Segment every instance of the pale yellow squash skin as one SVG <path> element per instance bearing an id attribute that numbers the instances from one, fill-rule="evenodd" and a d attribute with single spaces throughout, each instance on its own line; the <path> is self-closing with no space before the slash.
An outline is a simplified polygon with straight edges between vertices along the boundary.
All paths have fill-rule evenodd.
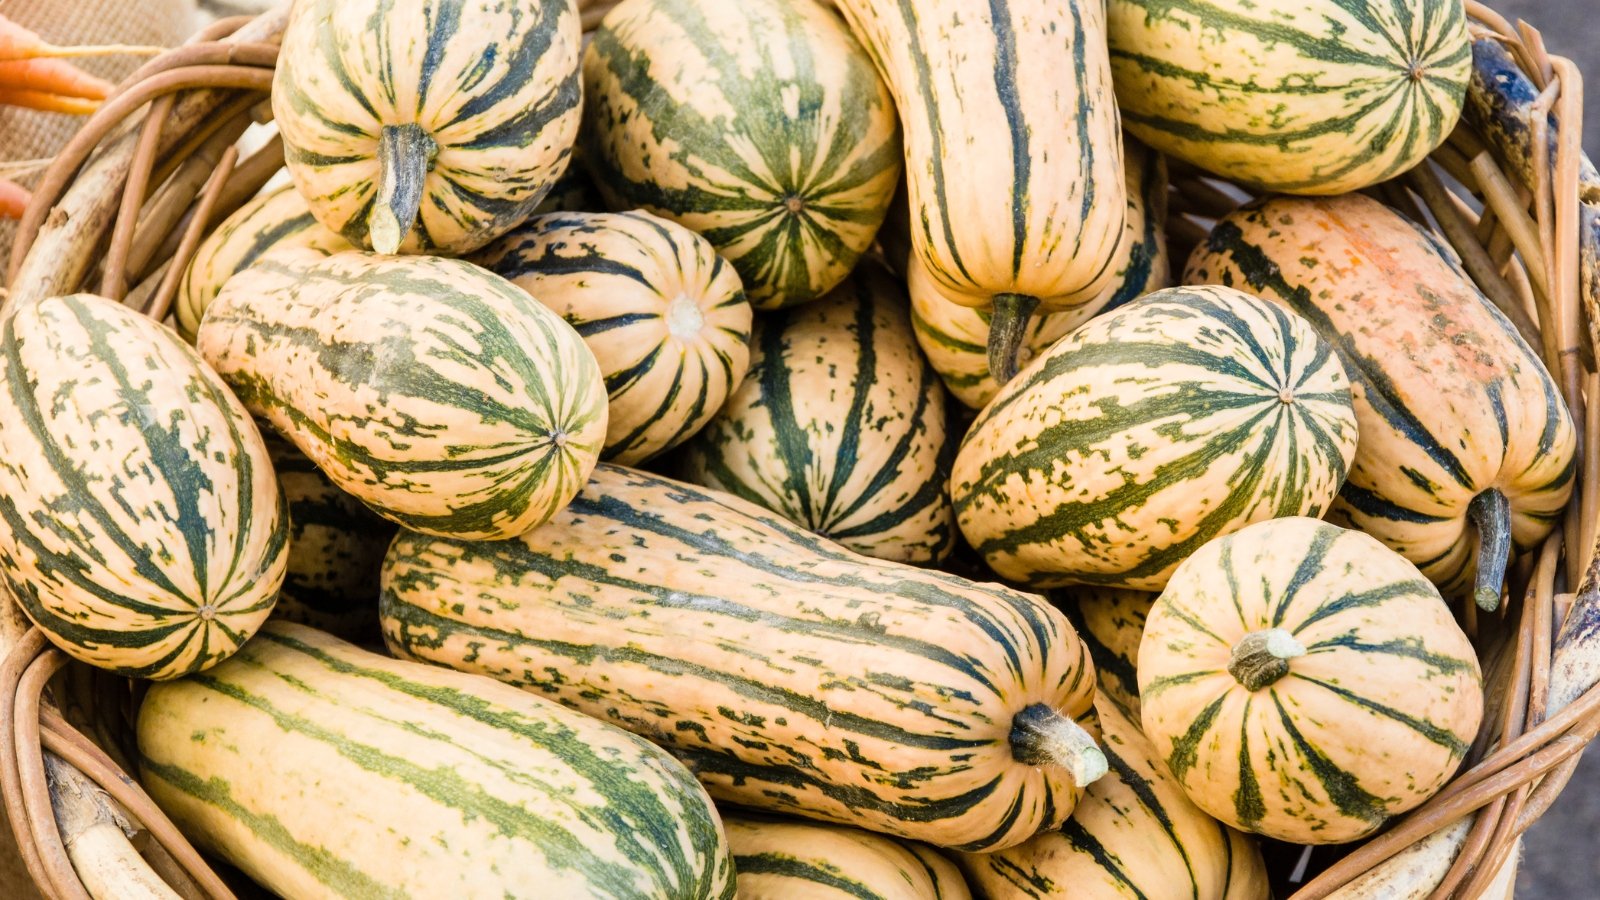
<path id="1" fill-rule="evenodd" d="M 990 854 L 960 854 L 956 857 L 976 892 L 987 900 L 1135 900 L 1140 897 L 1167 900 L 1267 900 L 1270 893 L 1264 861 L 1254 839 L 1223 825 L 1196 807 L 1169 774 L 1129 713 L 1102 695 L 1096 702 L 1104 745 L 1112 766 L 1111 773 L 1091 786 L 1063 829 L 1044 832 L 1022 845 Z"/>
<path id="2" fill-rule="evenodd" d="M 1476 735 L 1483 711 L 1483 688 L 1476 652 L 1436 590 L 1412 564 L 1364 534 L 1300 516 L 1259 523 L 1206 545 L 1181 565 L 1150 614 L 1139 652 L 1138 673 L 1144 731 L 1194 804 L 1233 827 L 1296 843 L 1341 843 L 1367 836 L 1391 817 L 1421 804 L 1451 778 Z M 1274 652 L 1280 669 L 1250 687 L 1229 668 L 1242 639 L 1271 631 L 1285 648 Z"/>
<path id="3" fill-rule="evenodd" d="M 849 827 L 795 821 L 758 818 L 724 809 L 722 817 L 738 876 L 737 889 L 740 900 L 968 900 L 973 897 L 959 869 L 951 860 L 929 847 Z"/>
<path id="4" fill-rule="evenodd" d="M 509 279 L 574 326 L 596 358 L 608 388 L 608 423 L 603 459 L 633 466 L 683 442 L 705 425 L 740 384 L 749 366 L 749 343 L 753 315 L 736 272 L 700 236 L 682 226 L 642 211 L 623 213 L 558 213 L 535 217 L 473 258 L 475 262 Z"/>
<path id="5" fill-rule="evenodd" d="M 1098 689 L 1102 695 L 1137 717 L 1140 711 L 1136 668 L 1139 648 L 1148 614 L 1158 597 L 1157 593 L 1109 588 L 1078 587 L 1050 593 L 1051 601 L 1066 614 L 1085 643 L 1095 664 Z"/>

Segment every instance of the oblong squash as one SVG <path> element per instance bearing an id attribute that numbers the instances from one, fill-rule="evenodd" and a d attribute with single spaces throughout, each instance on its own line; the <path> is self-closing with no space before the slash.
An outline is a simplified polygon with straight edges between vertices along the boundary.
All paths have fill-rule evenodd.
<path id="1" fill-rule="evenodd" d="M 1270 198 L 1248 205 L 1224 218 L 1189 258 L 1186 279 L 1195 282 L 1222 283 L 1255 293 L 1306 317 L 1335 348 L 1350 377 L 1361 431 L 1356 459 L 1330 518 L 1370 533 L 1417 565 L 1449 597 L 1473 594 L 1484 609 L 1496 608 L 1511 547 L 1529 549 L 1545 538 L 1561 515 L 1573 489 L 1575 432 L 1570 413 L 1542 362 L 1503 315 L 1488 302 L 1441 243 L 1377 201 L 1352 195 L 1334 198 Z"/>
<path id="2" fill-rule="evenodd" d="M 1356 448 L 1356 428 L 1347 379 L 1329 345 L 1302 318 L 1240 291 L 1217 287 L 1185 287 L 1158 291 L 1082 326 L 1039 358 L 985 408 L 969 430 L 954 464 L 950 487 L 961 531 L 999 575 L 1019 583 L 1047 587 L 1078 583 L 1158 591 L 1180 562 L 1204 542 L 1254 521 L 1275 516 L 1319 513 L 1331 503 Z"/>
<path id="3" fill-rule="evenodd" d="M 0 323 L 0 548 L 0 571 L 17 603 L 54 644 L 78 660 L 128 676 L 165 680 L 205 668 L 235 651 L 268 617 L 285 573 L 289 521 L 263 440 L 246 411 L 189 346 L 161 325 L 119 303 L 83 293 L 8 308 Z"/>
<path id="4" fill-rule="evenodd" d="M 688 481 L 736 494 L 860 554 L 915 564 L 937 563 L 949 553 L 954 541 L 954 523 L 947 489 L 948 463 L 944 393 L 936 376 L 919 352 L 906 311 L 904 290 L 878 265 L 869 261 L 822 301 L 764 316 L 757 329 L 750 377 L 681 454 L 681 472 Z"/>
<path id="5" fill-rule="evenodd" d="M 769 310 L 818 298 L 842 281 L 869 246 L 887 210 L 901 172 L 901 145 L 892 100 L 864 52 L 832 11 L 810 0 L 625 0 L 606 16 L 584 55 L 584 158 L 612 209 L 644 208 L 702 233 L 737 270 L 753 306 Z"/>
<path id="6" fill-rule="evenodd" d="M 970 900 L 972 895 L 955 863 L 925 845 L 903 842 L 854 828 L 814 823 L 756 818 L 724 811 L 722 817 L 737 874 L 737 893 L 740 900 L 808 900 L 812 898 L 849 897 L 861 900 Z"/>
<path id="7" fill-rule="evenodd" d="M 644 735 L 678 754 L 720 800 L 975 851 L 1012 845 L 1066 818 L 1082 788 L 1105 770 L 1090 736 L 1070 718 L 1090 712 L 1093 668 L 1064 618 L 1039 597 L 853 554 L 737 498 L 602 463 L 582 494 L 551 523 L 504 542 L 465 542 L 401 532 L 385 563 L 381 612 L 386 641 L 395 654 L 498 677 Z"/>
<path id="8" fill-rule="evenodd" d="M 1063 897 L 1087 900 L 1129 900 L 1134 897 L 1167 900 L 1268 900 L 1270 893 L 1264 859 L 1254 840 L 1216 821 L 1193 804 L 1167 772 L 1152 746 L 1125 711 L 1103 698 L 1096 703 L 1110 773 L 1090 787 L 1069 820 L 1059 830 L 1047 831 L 1018 846 L 990 854 L 959 854 L 957 859 L 973 887 L 986 900 L 1052 900 Z"/>
<path id="9" fill-rule="evenodd" d="M 1474 649 L 1432 584 L 1410 563 L 1367 535 L 1308 518 L 1288 517 L 1255 524 L 1204 546 L 1182 564 L 1150 613 L 1139 652 L 1138 671 L 1143 729 L 1194 803 L 1230 826 L 1295 843 L 1343 843 L 1371 834 L 1389 818 L 1416 806 L 1438 791 L 1459 765 L 1476 735 L 1483 711 L 1482 679 Z"/>
<path id="10" fill-rule="evenodd" d="M 1164 157 L 1127 138 L 1124 143 L 1124 180 L 1127 193 L 1126 236 L 1119 249 L 1112 280 L 1096 298 L 1067 311 L 1037 315 L 1029 322 L 1018 352 L 1018 366 L 1024 366 L 1095 314 L 1115 309 L 1147 293 L 1167 287 L 1171 281 L 1165 234 L 1168 181 Z M 913 321 L 920 346 L 953 395 L 969 407 L 980 409 L 999 391 L 999 385 L 990 372 L 987 353 L 992 313 L 948 299 L 914 256 L 906 262 Z"/>
<path id="11" fill-rule="evenodd" d="M 1094 663 L 1099 693 L 1137 717 L 1139 712 L 1137 673 L 1138 649 L 1149 612 L 1158 597 L 1156 593 L 1110 588 L 1081 587 L 1051 593 L 1051 601 L 1064 613 L 1083 641 Z"/>
<path id="12" fill-rule="evenodd" d="M 729 850 L 710 800 L 688 772 L 667 754 L 628 733 L 488 679 L 387 659 L 303 626 L 273 622 L 230 661 L 204 674 L 157 686 L 142 700 L 137 727 L 143 785 L 188 836 L 282 896 L 298 898 L 407 897 L 425 898 L 588 897 L 694 900 L 735 896 Z"/>
<path id="13" fill-rule="evenodd" d="M 1064 312 L 1094 301 L 1110 283 L 1124 233 L 1125 199 L 1121 137 L 1106 50 L 1104 5 L 1094 0 L 949 0 L 945 2 L 838 0 L 839 8 L 876 63 L 894 97 L 904 133 L 914 255 L 930 277 L 957 303 L 996 311 L 991 367 L 1002 384 L 1015 372 L 1017 350 L 1029 316 L 1036 312 Z"/>
<path id="14" fill-rule="evenodd" d="M 1111 66 L 1124 127 L 1151 146 L 1234 180 L 1271 190 L 1330 195 L 1357 190 L 1409 170 L 1445 140 L 1460 116 L 1472 59 L 1462 4 L 1456 0 L 1395 0 L 1386 3 L 1309 0 L 1108 0 Z"/>
<path id="15" fill-rule="evenodd" d="M 467 262 L 426 257 L 388 257 L 354 250 L 328 257 L 301 248 L 273 253 L 229 281 L 208 312 L 199 333 L 198 349 L 252 412 L 270 421 L 338 485 L 389 519 L 417 530 L 489 539 L 506 538 L 546 520 L 575 494 L 597 460 L 606 427 L 606 397 L 595 358 L 570 325 L 515 286 Z"/>
<path id="16" fill-rule="evenodd" d="M 568 165 L 580 122 L 580 25 L 575 0 L 295 0 L 284 32 L 271 94 L 274 118 L 284 139 L 286 168 L 319 221 L 357 246 L 382 251 L 465 253 L 480 247 L 529 216 Z"/>
<path id="17" fill-rule="evenodd" d="M 597 358 L 608 393 L 608 429 L 601 458 L 624 464 L 637 464 L 675 446 L 703 427 L 741 382 L 748 368 L 752 313 L 737 276 L 704 239 L 681 226 L 640 211 L 619 214 L 572 213 L 537 216 L 484 251 L 473 260 L 518 285 L 573 326 Z"/>

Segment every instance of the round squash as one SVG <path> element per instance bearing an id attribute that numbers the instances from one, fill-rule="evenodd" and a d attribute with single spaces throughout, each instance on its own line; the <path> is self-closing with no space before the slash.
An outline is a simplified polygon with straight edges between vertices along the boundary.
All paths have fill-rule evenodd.
<path id="1" fill-rule="evenodd" d="M 1415 807 L 1439 790 L 1457 768 L 1476 735 L 1483 709 L 1481 674 L 1474 650 L 1436 589 L 1412 564 L 1367 535 L 1308 518 L 1289 517 L 1256 524 L 1204 546 L 1180 566 L 1149 615 L 1139 652 L 1138 676 L 1144 728 L 1171 772 L 1199 808 L 1237 828 L 1295 843 L 1344 843 L 1371 834 L 1392 816 Z"/>
<path id="2" fill-rule="evenodd" d="M 625 0 L 607 15 L 584 54 L 584 158 L 612 209 L 644 208 L 702 233 L 738 272 L 753 306 L 771 310 L 819 298 L 841 281 L 872 242 L 896 188 L 903 160 L 893 103 L 867 55 L 831 10 L 811 0 Z"/>
<path id="3" fill-rule="evenodd" d="M 737 895 L 740 900 L 818 900 L 849 897 L 859 900 L 970 900 L 972 895 L 956 864 L 930 847 L 848 827 L 753 817 L 723 811 L 722 818 L 737 874 Z"/>
<path id="4" fill-rule="evenodd" d="M 400 251 L 460 254 L 479 248 L 529 216 L 568 165 L 580 122 L 580 25 L 575 0 L 296 0 L 290 10 L 271 93 L 274 118 L 283 137 L 287 169 L 318 221 L 356 246 L 390 254 Z"/>
<path id="5" fill-rule="evenodd" d="M 1472 594 L 1483 609 L 1497 608 L 1511 549 L 1536 547 L 1560 519 L 1573 489 L 1576 430 L 1560 392 L 1538 355 L 1476 287 L 1447 248 L 1427 232 L 1373 199 L 1351 195 L 1333 198 L 1269 198 L 1243 207 L 1219 222 L 1188 260 L 1187 281 L 1226 284 L 1258 294 L 1303 316 L 1333 345 L 1350 377 L 1361 434 L 1355 461 L 1329 519 L 1370 533 L 1410 560 L 1450 598 Z"/>
<path id="6" fill-rule="evenodd" d="M 1151 146 L 1231 179 L 1271 190 L 1312 194 L 1335 194 L 1357 190 L 1409 170 L 1443 142 L 1460 116 L 1472 61 L 1463 5 L 1459 0 L 1395 0 L 1388 2 L 1318 0 L 1108 0 L 1108 38 L 1117 99 L 1125 128 Z"/>
<path id="7" fill-rule="evenodd" d="M 1085 324 L 1032 363 L 979 414 L 958 452 L 950 483 L 958 522 L 968 541 L 1002 577 L 1038 588 L 1078 583 L 1158 591 L 1180 562 L 1204 542 L 1255 521 L 1282 515 L 1319 514 L 1331 503 L 1356 449 L 1356 429 L 1348 382 L 1336 356 L 1308 322 L 1269 303 L 1226 287 L 1192 287 L 1161 290 Z"/>
<path id="8" fill-rule="evenodd" d="M 1139 646 L 1149 612 L 1159 595 L 1149 592 L 1107 588 L 1081 587 L 1051 593 L 1050 600 L 1067 616 L 1088 650 L 1094 663 L 1099 693 L 1137 716 L 1140 708 L 1136 670 Z"/>
<path id="9" fill-rule="evenodd" d="M 537 216 L 475 257 L 474 261 L 520 286 L 574 327 L 598 360 L 608 394 L 609 421 L 602 459 L 633 466 L 681 443 L 705 425 L 743 379 L 748 366 L 752 314 L 736 274 L 699 235 L 669 221 L 638 211 L 624 214 L 572 213 Z"/>
<path id="10" fill-rule="evenodd" d="M 804 307 L 765 315 L 757 328 L 750 376 L 706 428 L 685 445 L 681 466 L 686 480 L 733 493 L 864 555 L 917 564 L 937 563 L 950 552 L 955 532 L 946 484 L 948 469 L 944 391 L 914 340 L 903 289 L 877 263 L 867 263 L 824 299 Z"/>

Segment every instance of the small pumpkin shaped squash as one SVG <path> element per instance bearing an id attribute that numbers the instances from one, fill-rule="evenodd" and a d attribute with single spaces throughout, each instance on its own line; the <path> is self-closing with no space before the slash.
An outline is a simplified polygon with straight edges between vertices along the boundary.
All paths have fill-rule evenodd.
<path id="1" fill-rule="evenodd" d="M 390 254 L 398 251 L 461 254 L 481 247 L 531 214 L 569 163 L 580 120 L 580 25 L 575 0 L 294 0 L 283 38 L 271 95 L 290 176 L 320 222 L 356 246 Z"/>
<path id="2" fill-rule="evenodd" d="M 1436 589 L 1413 565 L 1366 534 L 1301 516 L 1261 522 L 1205 545 L 1179 567 L 1150 614 L 1139 651 L 1138 672 L 1144 730 L 1194 803 L 1230 826 L 1295 843 L 1341 843 L 1361 838 L 1436 793 L 1455 771 L 1475 737 L 1483 712 L 1482 679 L 1474 650 Z"/>
<path id="3" fill-rule="evenodd" d="M 947 489 L 948 453 L 944 392 L 936 376 L 919 352 L 906 311 L 904 290 L 877 264 L 869 261 L 820 302 L 765 315 L 757 326 L 750 376 L 709 424 L 685 445 L 680 468 L 686 480 L 733 493 L 864 555 L 914 564 L 938 563 L 951 551 L 955 531 Z"/>
<path id="4" fill-rule="evenodd" d="M 1137 671 L 1138 651 L 1147 617 L 1158 595 L 1150 592 L 1107 588 L 1080 587 L 1051 593 L 1050 599 L 1067 617 L 1086 646 L 1095 665 L 1098 689 L 1101 695 L 1137 717 L 1139 710 Z"/>
<path id="5" fill-rule="evenodd" d="M 178 334 L 193 344 L 206 309 L 228 279 L 271 250 L 288 247 L 303 247 L 329 254 L 353 248 L 347 240 L 318 223 L 301 195 L 288 183 L 251 200 L 228 217 L 199 244 L 180 284 L 173 308 Z"/>
<path id="6" fill-rule="evenodd" d="M 1570 413 L 1543 363 L 1506 318 L 1481 294 L 1451 253 L 1437 240 L 1376 200 L 1352 194 L 1333 198 L 1266 198 L 1241 208 L 1220 221 L 1188 260 L 1189 281 L 1226 284 L 1257 294 L 1306 318 L 1332 344 L 1349 373 L 1361 435 L 1353 467 L 1329 519 L 1366 531 L 1417 565 L 1450 598 L 1471 594 L 1484 610 L 1497 608 L 1511 548 L 1530 549 L 1545 538 L 1562 514 L 1572 491 L 1576 434 Z"/>
<path id="7" fill-rule="evenodd" d="M 54 644 L 74 659 L 124 675 L 165 681 L 205 669 L 235 652 L 269 616 L 285 572 L 290 522 L 262 437 L 245 409 L 188 345 L 163 326 L 118 303 L 85 293 L 25 303 L 0 316 L 0 524 L 0 572 L 17 604 Z"/>
<path id="8" fill-rule="evenodd" d="M 1205 286 L 1164 289 L 1088 322 L 1035 361 L 978 414 L 957 455 L 949 485 L 962 533 L 998 575 L 1035 588 L 1082 584 L 1158 591 L 1182 560 L 1208 540 L 1264 518 L 1322 512 L 1331 503 L 1356 448 L 1356 427 L 1346 375 L 1328 346 L 1307 321 L 1272 304 L 1230 288 Z"/>
<path id="9" fill-rule="evenodd" d="M 765 818 L 723 810 L 722 820 L 737 872 L 737 896 L 743 900 L 785 900 L 842 896 L 871 900 L 970 900 L 972 894 L 954 862 L 930 847 L 853 828 L 810 822 Z"/>
<path id="10" fill-rule="evenodd" d="M 598 360 L 608 393 L 609 421 L 602 459 L 634 466 L 682 442 L 706 424 L 742 380 L 748 367 L 752 313 L 736 274 L 703 238 L 683 227 L 641 211 L 626 213 L 561 213 L 535 217 L 476 256 L 474 261 L 515 283 L 572 324 Z"/>
<path id="11" fill-rule="evenodd" d="M 989 854 L 958 854 L 957 859 L 973 888 L 986 900 L 1051 900 L 1062 897 L 1087 900 L 1127 900 L 1134 897 L 1167 900 L 1268 900 L 1270 892 L 1264 860 L 1254 839 L 1222 824 L 1192 804 L 1127 711 L 1102 695 L 1095 703 L 1110 772 L 1091 786 L 1061 829 L 1045 831 L 1021 845 Z"/>
<path id="12" fill-rule="evenodd" d="M 902 165 L 901 143 L 892 100 L 862 48 L 829 8 L 809 0 L 624 0 L 606 16 L 585 52 L 583 152 L 598 187 L 613 209 L 642 208 L 701 232 L 738 272 L 751 303 L 760 311 L 802 303 L 823 296 L 845 277 L 872 242 L 897 185 Z"/>
<path id="13" fill-rule="evenodd" d="M 547 520 L 577 493 L 597 460 L 608 421 L 604 387 L 593 355 L 570 325 L 516 286 L 468 262 L 430 257 L 389 257 L 357 250 L 325 257 L 313 250 L 291 249 L 271 253 L 227 282 L 202 322 L 197 347 L 253 414 L 268 420 L 340 487 L 389 520 L 426 533 L 486 539 L 505 539 Z"/>
<path id="14" fill-rule="evenodd" d="M 1018 366 L 1025 366 L 1066 334 L 1096 314 L 1114 309 L 1150 292 L 1167 287 L 1171 280 L 1165 233 L 1168 182 L 1164 158 L 1133 140 L 1124 140 L 1124 178 L 1127 191 L 1126 238 L 1120 246 L 1112 280 L 1096 298 L 1071 310 L 1034 316 L 1029 322 L 1018 352 Z M 999 391 L 999 385 L 990 371 L 987 353 L 992 312 L 947 298 L 914 255 L 905 262 L 913 319 L 919 344 L 953 396 L 971 408 L 980 409 Z"/>
<path id="15" fill-rule="evenodd" d="M 894 98 L 904 134 L 913 255 L 949 300 L 993 312 L 990 369 L 1001 384 L 1012 376 L 1028 320 L 1034 313 L 1062 313 L 1096 301 L 1111 281 L 1123 240 L 1126 204 L 1121 136 L 1106 47 L 1104 5 L 1096 0 L 901 0 L 837 0 L 838 7 L 876 63 Z"/>

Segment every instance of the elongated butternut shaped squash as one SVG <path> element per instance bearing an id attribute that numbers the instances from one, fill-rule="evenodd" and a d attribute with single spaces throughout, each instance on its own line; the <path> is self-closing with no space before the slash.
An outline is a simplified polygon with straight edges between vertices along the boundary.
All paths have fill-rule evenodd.
<path id="1" fill-rule="evenodd" d="M 608 393 L 608 430 L 601 458 L 624 464 L 637 464 L 681 443 L 705 425 L 741 382 L 748 368 L 752 313 L 737 276 L 704 239 L 684 227 L 641 211 L 620 214 L 570 213 L 539 216 L 486 249 L 473 260 L 520 286 L 574 327 L 598 360 Z"/>
<path id="2" fill-rule="evenodd" d="M 1270 893 L 1264 861 L 1255 840 L 1223 825 L 1196 807 L 1166 770 L 1153 747 L 1126 712 L 1103 697 L 1095 702 L 1111 772 L 1088 789 L 1070 819 L 1058 830 L 1047 831 L 1018 846 L 990 854 L 962 854 L 957 857 L 972 885 L 985 900 L 1050 900 L 1063 897 L 1087 900 L 1267 900 Z"/>
<path id="3" fill-rule="evenodd" d="M 1064 312 L 1095 301 L 1112 280 L 1124 234 L 1126 195 L 1123 179 L 1122 144 L 1105 42 L 1105 11 L 1098 0 L 839 0 L 837 5 L 874 60 L 892 92 L 904 132 L 914 257 L 952 301 L 993 311 L 990 367 L 1000 384 L 1010 379 L 1028 320 L 1034 312 Z"/>
<path id="4" fill-rule="evenodd" d="M 271 622 L 234 659 L 208 672 L 152 688 L 140 707 L 137 730 L 143 786 L 191 839 L 221 856 L 279 895 L 310 900 L 341 898 L 493 898 L 601 897 L 643 900 L 731 900 L 735 891 L 729 849 L 710 800 L 688 772 L 667 754 L 631 734 L 492 680 L 384 658 L 301 625 Z"/>
<path id="5" fill-rule="evenodd" d="M 1050 593 L 1051 600 L 1067 617 L 1083 641 L 1094 663 L 1100 694 L 1137 717 L 1139 710 L 1137 671 L 1138 651 L 1147 617 L 1158 595 L 1150 592 L 1107 588 L 1080 587 Z"/>
<path id="6" fill-rule="evenodd" d="M 705 429 L 685 446 L 681 471 L 688 481 L 734 493 L 863 555 L 916 564 L 936 563 L 946 556 L 954 543 L 954 523 L 947 491 L 948 463 L 944 393 L 936 376 L 919 352 L 906 311 L 905 292 L 878 263 L 868 262 L 822 301 L 766 315 L 757 329 L 751 375 Z"/>
<path id="7" fill-rule="evenodd" d="M 166 680 L 208 667 L 235 651 L 267 618 L 285 574 L 289 521 L 266 448 L 248 413 L 186 343 L 152 320 L 116 302 L 84 293 L 23 304 L 0 317 L 0 542 L 0 573 L 21 608 L 57 646 L 74 658 L 125 675 Z"/>
<path id="8" fill-rule="evenodd" d="M 723 811 L 723 822 L 733 854 L 739 900 L 817 900 L 848 897 L 860 900 L 970 900 L 972 895 L 954 862 L 925 845 L 903 842 L 854 828 L 799 821 L 765 819 Z"/>
<path id="9" fill-rule="evenodd" d="M 1225 287 L 1184 287 L 1158 291 L 1082 326 L 1029 366 L 978 415 L 958 452 L 950 483 L 960 530 L 998 575 L 1039 588 L 1078 583 L 1148 590 L 1159 590 L 1179 562 L 1208 540 L 1264 518 L 1323 512 L 1333 500 L 1356 448 L 1356 421 L 1346 377 L 1334 352 L 1305 319 L 1261 299 Z"/>
<path id="10" fill-rule="evenodd" d="M 612 209 L 642 208 L 701 232 L 737 270 L 751 302 L 760 310 L 815 300 L 840 283 L 870 244 L 887 210 L 901 172 L 901 143 L 892 100 L 865 53 L 832 11 L 811 0 L 625 0 L 605 17 L 584 54 L 584 158 Z"/>
<path id="11" fill-rule="evenodd" d="M 531 214 L 569 163 L 580 120 L 580 25 L 575 0 L 293 0 L 271 91 L 274 117 L 284 140 L 287 168 L 318 221 L 357 246 L 381 251 L 464 253 L 481 247 Z"/>
<path id="12" fill-rule="evenodd" d="M 1228 825 L 1297 844 L 1344 843 L 1370 834 L 1392 816 L 1421 804 L 1451 778 L 1476 735 L 1483 711 L 1482 681 L 1475 651 L 1432 584 L 1413 565 L 1369 536 L 1301 516 L 1261 522 L 1208 544 L 1183 563 L 1151 611 L 1139 651 L 1138 671 L 1143 729 L 1193 802 Z"/>
<path id="13" fill-rule="evenodd" d="M 417 530 L 487 539 L 506 538 L 546 520 L 578 491 L 598 457 L 607 423 L 605 391 L 594 357 L 571 326 L 516 286 L 467 262 L 427 257 L 386 257 L 357 250 L 326 256 L 298 248 L 272 253 L 228 282 L 203 320 L 197 347 L 252 412 L 268 420 L 338 485 L 387 518 Z"/>
<path id="14" fill-rule="evenodd" d="M 637 732 L 675 752 L 720 800 L 978 852 L 1013 845 L 1067 817 L 1083 787 L 1105 772 L 1091 735 L 1073 720 L 1089 712 L 1095 677 L 1082 645 L 1060 613 L 1036 596 L 850 553 L 740 499 L 602 463 L 579 497 L 551 523 L 504 542 L 469 542 L 401 532 L 385 561 L 381 613 L 386 641 L 395 654 L 498 677 Z"/>
<path id="15" fill-rule="evenodd" d="M 1356 459 L 1330 518 L 1370 533 L 1417 565 L 1449 597 L 1472 594 L 1485 610 L 1497 607 L 1511 547 L 1529 549 L 1545 537 L 1558 519 L 1572 491 L 1575 429 L 1569 412 L 1543 364 L 1505 317 L 1488 302 L 1441 243 L 1380 203 L 1360 195 L 1331 198 L 1268 198 L 1226 216 L 1190 257 L 1186 279 L 1248 290 L 1306 317 L 1335 348 L 1351 380 L 1361 432 Z"/>

